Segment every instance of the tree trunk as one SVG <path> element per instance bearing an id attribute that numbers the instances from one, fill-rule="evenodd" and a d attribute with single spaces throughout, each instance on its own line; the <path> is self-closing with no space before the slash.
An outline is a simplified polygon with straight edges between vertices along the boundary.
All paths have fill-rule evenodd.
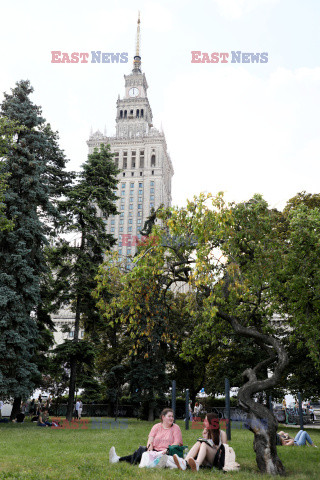
<path id="1" fill-rule="evenodd" d="M 242 374 L 249 380 L 239 389 L 238 396 L 239 405 L 248 413 L 249 424 L 249 428 L 254 434 L 254 449 L 256 453 L 256 460 L 259 470 L 263 473 L 268 473 L 274 475 L 285 475 L 285 469 L 277 455 L 276 442 L 276 435 L 278 424 L 277 420 L 267 407 L 255 401 L 253 397 L 257 394 L 276 386 L 281 379 L 282 374 L 288 363 L 288 356 L 285 347 L 281 343 L 276 336 L 269 335 L 259 332 L 255 327 L 248 327 L 241 325 L 237 318 L 223 313 L 219 311 L 217 315 L 225 320 L 229 321 L 235 331 L 242 336 L 253 339 L 257 345 L 267 353 L 268 357 L 259 363 L 253 368 L 249 368 Z M 257 380 L 257 374 L 262 371 L 266 372 L 266 378 L 262 380 Z M 267 367 L 273 365 L 273 374 L 268 378 Z"/>
<path id="2" fill-rule="evenodd" d="M 119 394 L 117 390 L 116 396 L 116 400 L 115 415 L 115 421 L 117 421 L 118 414 L 119 402 Z"/>
<path id="3" fill-rule="evenodd" d="M 70 362 L 70 371 L 69 390 L 69 394 L 67 408 L 66 418 L 70 423 L 72 420 L 73 410 L 75 394 L 76 387 L 77 371 L 77 360 L 74 355 Z M 79 339 L 79 335 L 80 313 L 80 299 L 78 294 L 76 305 L 75 324 L 75 328 L 73 342 L 78 344 Z"/>
<path id="4" fill-rule="evenodd" d="M 153 422 L 154 420 L 154 408 L 152 404 L 152 403 L 149 404 L 148 413 L 148 420 L 149 422 Z"/>
<path id="5" fill-rule="evenodd" d="M 11 421 L 15 419 L 18 413 L 20 413 L 21 409 L 21 397 L 15 397 L 14 400 L 12 409 L 11 413 L 10 418 Z"/>
<path id="6" fill-rule="evenodd" d="M 75 391 L 76 381 L 77 359 L 73 358 L 70 363 L 70 372 L 69 389 L 69 393 L 67 407 L 66 419 L 71 423 L 72 419 L 74 408 L 74 403 Z"/>
<path id="7" fill-rule="evenodd" d="M 274 416 L 266 406 L 254 401 L 250 396 L 248 389 L 246 387 L 247 384 L 240 388 L 238 394 L 239 403 L 244 410 L 248 411 L 248 429 L 254 433 L 254 439 L 253 444 L 256 455 L 256 461 L 260 472 L 275 475 L 285 475 L 285 469 L 277 454 L 276 441 L 276 435 L 278 426 L 278 422 Z"/>

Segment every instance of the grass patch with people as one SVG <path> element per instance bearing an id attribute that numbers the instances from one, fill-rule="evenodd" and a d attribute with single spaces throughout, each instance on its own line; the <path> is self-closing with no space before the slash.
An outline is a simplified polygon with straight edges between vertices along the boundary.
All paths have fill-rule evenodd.
<path id="1" fill-rule="evenodd" d="M 236 459 L 241 465 L 240 472 L 232 472 L 224 473 L 217 470 L 201 469 L 196 474 L 189 470 L 185 471 L 164 469 L 142 469 L 124 462 L 109 465 L 108 453 L 111 446 L 115 446 L 118 455 L 130 454 L 141 445 L 145 445 L 152 425 L 148 422 L 131 419 L 121 419 L 116 423 L 111 419 L 94 419 L 73 425 L 74 428 L 41 428 L 27 420 L 22 424 L 0 424 L 0 479 L 39 480 L 59 479 L 63 480 L 94 479 L 114 480 L 143 479 L 147 480 L 173 478 L 208 478 L 214 476 L 220 478 L 229 476 L 242 480 L 251 479 L 261 475 L 258 470 L 253 449 L 253 434 L 244 428 L 236 428 L 232 430 L 232 439 L 230 443 L 236 453 Z M 279 446 L 278 450 L 279 456 L 284 464 L 288 476 L 293 480 L 318 480 L 320 467 L 320 448 L 304 447 L 289 447 Z M 184 428 L 184 422 L 178 421 L 182 431 L 184 445 L 192 446 L 201 433 L 201 430 L 190 428 L 187 432 Z M 320 430 L 310 430 L 309 432 L 315 444 L 320 446 Z M 285 429 L 294 437 L 298 429 Z M 274 478 L 266 474 L 263 478 Z"/>

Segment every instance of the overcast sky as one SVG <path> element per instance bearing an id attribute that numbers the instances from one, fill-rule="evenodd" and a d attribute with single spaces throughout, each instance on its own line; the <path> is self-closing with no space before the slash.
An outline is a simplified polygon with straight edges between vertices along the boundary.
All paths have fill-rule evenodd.
<path id="1" fill-rule="evenodd" d="M 43 115 L 60 134 L 61 146 L 70 160 L 69 169 L 78 169 L 87 157 L 87 141 L 91 128 L 105 130 L 110 135 L 115 133 L 116 99 L 124 94 L 124 74 L 131 73 L 135 44 L 137 12 L 141 11 L 141 46 L 142 68 L 146 75 L 149 86 L 148 94 L 154 117 L 154 126 L 159 128 L 162 123 L 175 172 L 173 179 L 173 205 L 183 205 L 186 199 L 203 191 L 225 191 L 228 199 L 238 201 L 247 199 L 256 192 L 262 193 L 272 206 L 282 208 L 287 200 L 300 191 L 319 192 L 320 164 L 320 137 L 319 133 L 320 91 L 319 40 L 320 2 L 313 0 L 210 0 L 142 1 L 58 0 L 54 2 L 14 0 L 1 6 L 0 55 L 1 61 L 0 92 L 8 92 L 19 79 L 29 79 L 34 88 L 33 101 L 43 107 Z M 191 63 L 191 50 L 209 53 L 238 51 L 253 53 L 268 52 L 268 63 L 228 63 Z M 90 53 L 89 63 L 51 63 L 51 51 Z M 129 63 L 91 63 L 91 50 L 109 53 L 128 52 Z"/>

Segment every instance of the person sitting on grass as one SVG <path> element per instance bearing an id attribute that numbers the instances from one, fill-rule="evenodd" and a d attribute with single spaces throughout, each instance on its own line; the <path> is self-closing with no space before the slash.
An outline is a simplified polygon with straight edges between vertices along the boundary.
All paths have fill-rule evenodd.
<path id="1" fill-rule="evenodd" d="M 193 446 L 188 453 L 185 459 L 183 459 L 176 455 L 173 455 L 174 462 L 180 470 L 186 470 L 188 465 L 192 471 L 198 471 L 200 466 L 205 466 L 212 467 L 217 450 L 222 443 L 227 443 L 227 437 L 226 432 L 220 430 L 219 425 L 219 419 L 217 414 L 213 413 L 208 413 L 205 418 L 204 423 L 204 429 L 201 436 Z"/>
<path id="2" fill-rule="evenodd" d="M 46 408 L 44 411 L 39 414 L 37 426 L 46 427 L 52 427 L 52 423 L 49 420 L 49 416 L 48 411 Z"/>
<path id="3" fill-rule="evenodd" d="M 143 453 L 147 451 L 152 451 L 161 452 L 165 454 L 169 445 L 183 445 L 182 438 L 182 434 L 179 426 L 174 423 L 174 414 L 172 408 L 166 408 L 161 413 L 161 422 L 153 426 L 148 436 L 147 447 L 140 446 L 137 450 L 130 455 L 120 457 L 116 453 L 114 445 L 111 447 L 109 453 L 109 459 L 110 463 L 115 463 L 125 461 L 134 464 L 140 463 Z M 160 466 L 166 466 L 161 464 L 167 462 L 167 457 L 163 456 L 165 462 L 161 462 Z M 173 461 L 171 467 L 176 468 Z"/>
<path id="4" fill-rule="evenodd" d="M 277 435 L 277 439 L 281 445 L 286 446 L 294 446 L 292 445 L 301 446 L 305 446 L 307 441 L 312 447 L 318 448 L 313 442 L 309 434 L 305 431 L 304 430 L 300 430 L 295 437 L 295 438 L 290 437 L 289 434 L 285 433 L 286 432 L 280 431 Z"/>

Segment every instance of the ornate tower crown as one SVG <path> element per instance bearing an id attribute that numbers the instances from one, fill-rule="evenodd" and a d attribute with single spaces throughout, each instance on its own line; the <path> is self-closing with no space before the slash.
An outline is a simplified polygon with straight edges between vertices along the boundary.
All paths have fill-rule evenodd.
<path id="1" fill-rule="evenodd" d="M 118 98 L 117 104 L 116 131 L 116 136 L 122 138 L 130 138 L 147 136 L 152 126 L 152 112 L 147 95 L 148 84 L 145 75 L 141 69 L 140 42 L 140 11 L 138 15 L 137 28 L 136 45 L 132 71 L 129 75 L 124 75 L 125 81 L 125 95 L 122 99 Z"/>

